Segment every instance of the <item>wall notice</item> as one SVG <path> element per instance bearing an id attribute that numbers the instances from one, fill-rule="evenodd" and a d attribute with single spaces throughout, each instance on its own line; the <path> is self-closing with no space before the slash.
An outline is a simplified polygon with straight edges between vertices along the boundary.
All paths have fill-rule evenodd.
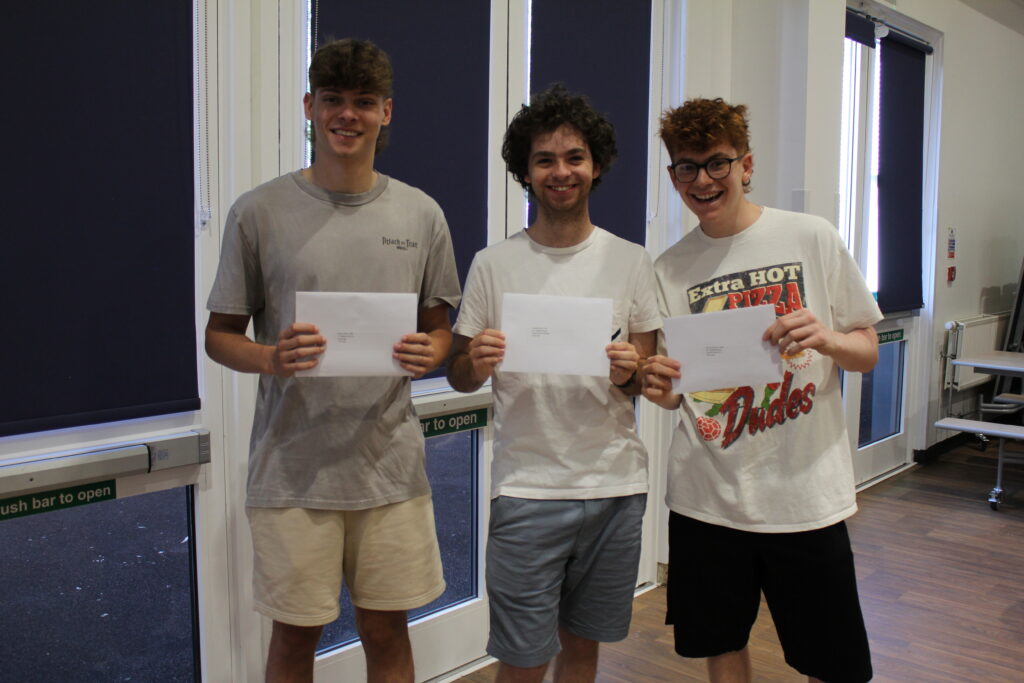
<path id="1" fill-rule="evenodd" d="M 13 518 L 84 505 L 116 498 L 116 480 L 98 482 L 60 489 L 33 493 L 0 500 L 0 521 Z"/>
<path id="2" fill-rule="evenodd" d="M 903 341 L 904 337 L 904 330 L 899 329 L 883 332 L 879 332 L 878 335 L 879 344 L 883 344 L 895 342 Z"/>
<path id="3" fill-rule="evenodd" d="M 427 438 L 455 432 L 477 429 L 487 425 L 487 408 L 478 409 L 420 419 L 423 436 Z"/>

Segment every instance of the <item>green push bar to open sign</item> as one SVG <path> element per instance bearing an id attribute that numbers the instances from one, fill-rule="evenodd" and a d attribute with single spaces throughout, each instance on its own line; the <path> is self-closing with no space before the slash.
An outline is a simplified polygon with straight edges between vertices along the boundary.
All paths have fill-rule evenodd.
<path id="1" fill-rule="evenodd" d="M 116 498 L 116 479 L 59 489 L 32 493 L 0 500 L 0 521 L 35 514 L 84 505 Z"/>
<path id="2" fill-rule="evenodd" d="M 904 339 L 904 330 L 900 329 L 878 333 L 879 344 L 891 343 L 901 341 Z"/>
<path id="3" fill-rule="evenodd" d="M 486 426 L 487 420 L 487 409 L 484 408 L 434 416 L 420 419 L 424 438 L 462 431 L 477 429 Z"/>

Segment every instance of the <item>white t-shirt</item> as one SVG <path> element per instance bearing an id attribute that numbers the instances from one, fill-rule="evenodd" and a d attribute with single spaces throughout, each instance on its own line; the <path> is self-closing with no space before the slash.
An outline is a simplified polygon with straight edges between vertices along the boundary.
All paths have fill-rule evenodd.
<path id="1" fill-rule="evenodd" d="M 503 372 L 498 366 L 492 381 L 495 405 L 495 437 L 492 470 L 492 498 L 500 495 L 537 499 L 588 499 L 631 495 L 648 491 L 646 450 L 636 433 L 633 400 L 612 385 L 609 378 Z M 620 339 L 628 340 L 629 334 L 653 331 L 660 327 L 651 259 L 643 248 L 596 227 L 584 242 L 569 248 L 552 248 L 537 244 L 523 231 L 476 254 L 470 270 L 455 333 L 471 338 L 486 328 L 500 329 L 502 295 L 512 293 L 612 298 L 614 317 L 608 338 L 621 329 Z"/>
<path id="2" fill-rule="evenodd" d="M 670 450 L 667 504 L 674 512 L 705 522 L 738 529 L 763 532 L 791 532 L 822 528 L 846 518 L 856 512 L 855 487 L 849 443 L 845 426 L 837 367 L 831 358 L 806 349 L 794 357 L 784 358 L 784 382 L 758 387 L 734 387 L 685 395 Z M 820 217 L 767 208 L 757 221 L 738 235 L 715 239 L 695 228 L 656 261 L 660 303 L 665 317 L 758 305 L 774 305 L 778 316 L 802 307 L 809 308 L 826 327 L 844 332 L 873 325 L 883 318 L 857 267 L 834 228 Z"/>

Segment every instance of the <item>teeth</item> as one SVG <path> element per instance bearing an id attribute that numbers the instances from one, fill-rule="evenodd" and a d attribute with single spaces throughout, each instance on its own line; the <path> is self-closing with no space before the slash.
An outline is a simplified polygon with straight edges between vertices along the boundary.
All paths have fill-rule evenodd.
<path id="1" fill-rule="evenodd" d="M 552 186 L 552 189 L 556 191 L 564 191 L 569 190 L 572 186 L 570 185 L 566 185 L 568 186 Z"/>
<path id="2" fill-rule="evenodd" d="M 347 137 L 355 137 L 359 134 L 357 132 L 339 129 L 333 129 L 332 132 L 339 135 Z"/>
<path id="3" fill-rule="evenodd" d="M 693 196 L 697 199 L 701 201 L 711 201 L 721 195 L 720 191 L 715 193 L 705 194 L 694 194 Z"/>

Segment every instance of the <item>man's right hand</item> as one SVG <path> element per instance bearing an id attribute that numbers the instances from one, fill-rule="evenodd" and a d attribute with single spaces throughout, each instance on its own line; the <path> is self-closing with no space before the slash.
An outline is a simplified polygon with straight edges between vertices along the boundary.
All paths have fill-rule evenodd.
<path id="1" fill-rule="evenodd" d="M 642 385 L 642 394 L 649 400 L 665 409 L 672 410 L 678 408 L 681 402 L 681 396 L 672 392 L 672 380 L 681 377 L 681 364 L 676 360 L 660 355 L 656 355 L 648 358 L 641 371 Z"/>
<path id="2" fill-rule="evenodd" d="M 472 363 L 474 372 L 477 378 L 482 383 L 490 377 L 496 365 L 504 359 L 505 347 L 505 336 L 500 330 L 486 329 L 474 337 L 469 343 L 466 350 Z"/>
<path id="3" fill-rule="evenodd" d="M 310 369 L 316 366 L 320 355 L 325 351 L 326 339 L 320 335 L 317 327 L 313 324 L 296 322 L 281 331 L 276 345 L 270 348 L 269 367 L 266 373 L 281 377 L 290 377 L 298 371 Z"/>
<path id="4" fill-rule="evenodd" d="M 504 359 L 505 347 L 505 336 L 500 330 L 486 329 L 472 338 L 456 334 L 453 342 L 451 358 L 449 359 L 447 376 L 452 387 L 459 391 L 466 392 L 475 391 L 492 375 L 495 367 Z"/>

